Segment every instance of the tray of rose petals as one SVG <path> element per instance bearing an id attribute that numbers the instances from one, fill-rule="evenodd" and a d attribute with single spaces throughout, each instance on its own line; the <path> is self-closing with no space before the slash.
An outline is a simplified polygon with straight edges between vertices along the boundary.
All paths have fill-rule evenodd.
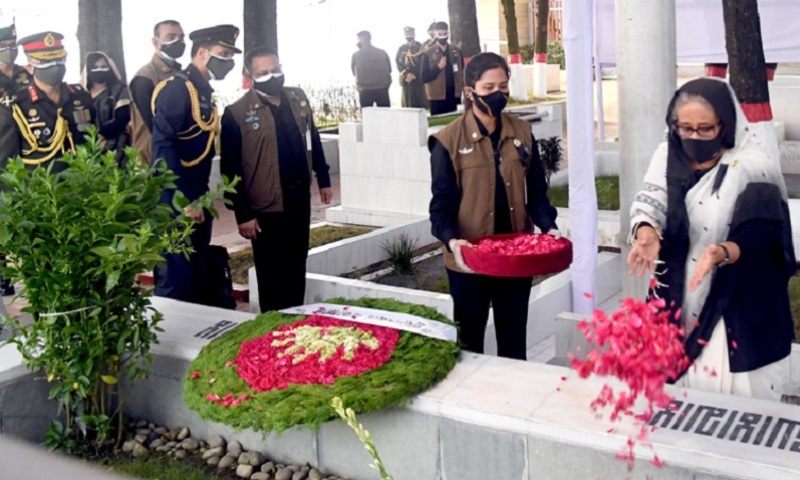
<path id="1" fill-rule="evenodd" d="M 461 249 L 465 264 L 479 274 L 498 277 L 528 277 L 559 272 L 568 268 L 572 260 L 572 243 L 567 239 L 563 237 L 557 239 L 553 236 L 547 234 L 514 233 L 490 235 L 479 237 L 469 240 L 474 247 Z"/>

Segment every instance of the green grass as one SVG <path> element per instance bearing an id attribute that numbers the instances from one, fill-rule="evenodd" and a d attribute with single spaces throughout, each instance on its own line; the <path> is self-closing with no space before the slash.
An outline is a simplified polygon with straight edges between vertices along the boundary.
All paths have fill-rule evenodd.
<path id="1" fill-rule="evenodd" d="M 450 116 L 446 116 L 433 118 L 429 118 L 428 122 L 430 127 L 448 125 L 457 119 L 462 115 L 452 115 Z"/>
<path id="2" fill-rule="evenodd" d="M 790 304 L 795 326 L 795 340 L 796 342 L 800 341 L 800 272 L 791 278 L 789 282 L 789 288 Z"/>
<path id="3" fill-rule="evenodd" d="M 599 177 L 595 179 L 598 205 L 598 210 L 619 210 L 619 177 Z M 553 206 L 566 208 L 568 205 L 568 184 L 561 186 L 553 186 L 548 189 L 548 197 Z"/>
<path id="4" fill-rule="evenodd" d="M 146 480 L 217 480 L 221 478 L 210 472 L 206 466 L 198 461 L 190 461 L 189 459 L 179 460 L 158 456 L 152 456 L 144 458 L 136 459 L 126 457 L 111 459 L 106 459 L 103 463 L 110 472 L 119 473 Z"/>
<path id="5" fill-rule="evenodd" d="M 372 228 L 362 227 L 325 225 L 325 226 L 310 229 L 309 249 L 324 245 L 367 233 L 373 230 Z M 232 278 L 234 283 L 243 284 L 248 284 L 248 269 L 254 265 L 251 248 L 245 248 L 235 252 L 230 255 L 230 265 Z"/>

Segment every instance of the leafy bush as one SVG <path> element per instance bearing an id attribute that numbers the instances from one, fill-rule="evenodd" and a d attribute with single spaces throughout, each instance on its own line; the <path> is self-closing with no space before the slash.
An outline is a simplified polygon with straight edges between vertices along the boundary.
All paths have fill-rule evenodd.
<path id="1" fill-rule="evenodd" d="M 548 42 L 547 54 L 548 64 L 556 64 L 560 65 L 560 69 L 563 70 L 566 68 L 565 59 L 565 54 L 563 46 L 557 42 Z"/>
<path id="2" fill-rule="evenodd" d="M 560 65 L 560 69 L 565 69 L 565 55 L 563 47 L 559 42 L 548 42 L 547 51 L 547 64 L 556 64 Z M 535 49 L 533 44 L 528 44 L 520 47 L 520 52 L 523 58 L 523 63 L 528 64 L 534 63 Z"/>
<path id="3" fill-rule="evenodd" d="M 384 242 L 382 246 L 389 256 L 390 268 L 395 272 L 400 274 L 413 273 L 414 269 L 412 262 L 417 245 L 417 240 L 410 240 L 406 235 L 401 234 L 396 241 L 390 242 Z"/>
<path id="4" fill-rule="evenodd" d="M 561 143 L 561 139 L 557 136 L 551 136 L 551 137 L 539 139 L 537 141 L 541 159 L 544 169 L 546 179 L 548 184 L 552 175 L 560 170 L 561 162 L 563 158 L 563 149 Z"/>
<path id="5" fill-rule="evenodd" d="M 319 127 L 331 126 L 344 122 L 360 121 L 361 111 L 358 99 L 358 93 L 354 84 L 345 84 L 335 85 L 328 84 L 324 85 L 312 85 L 302 86 L 314 111 L 314 122 Z"/>
<path id="6" fill-rule="evenodd" d="M 17 320 L 3 319 L 14 327 L 18 335 L 7 340 L 18 348 L 27 367 L 34 371 L 42 371 L 53 385 L 49 397 L 58 401 L 67 422 L 55 422 L 44 441 L 50 447 L 84 452 L 91 445 L 98 449 L 109 440 L 114 420 L 120 425 L 126 391 L 121 381 L 126 376 L 131 382 L 145 377 L 161 315 L 153 310 L 145 293 L 133 285 L 136 275 L 161 263 L 163 252 L 188 254 L 191 250 L 186 242 L 193 229 L 190 218 L 174 215 L 190 202 L 177 191 L 173 207 L 158 203 L 163 188 L 174 188 L 175 175 L 160 162 L 150 168 L 137 161 L 135 150 L 129 149 L 127 167 L 118 169 L 113 152 L 103 154 L 94 132 L 88 143 L 63 157 L 67 169 L 53 174 L 52 166 L 30 169 L 18 158 L 10 161 L 0 177 L 4 188 L 0 196 L 0 249 L 9 259 L 2 276 L 24 282 L 23 294 L 31 305 L 23 310 L 33 315 L 33 325 L 23 328 Z M 196 201 L 195 206 L 209 209 L 216 216 L 210 202 L 232 187 L 227 183 Z"/>

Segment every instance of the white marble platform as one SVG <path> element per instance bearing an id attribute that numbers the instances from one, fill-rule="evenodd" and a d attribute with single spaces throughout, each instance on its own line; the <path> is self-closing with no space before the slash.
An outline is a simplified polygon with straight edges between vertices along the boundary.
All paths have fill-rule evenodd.
<path id="1" fill-rule="evenodd" d="M 567 368 L 466 353 L 447 378 L 403 407 L 358 417 L 370 432 L 389 472 L 397 479 L 432 480 L 538 479 L 643 478 L 679 480 L 740 479 L 786 480 L 800 478 L 800 408 L 785 404 L 671 388 L 671 392 L 681 404 L 677 413 L 662 414 L 653 419 L 659 428 L 649 435 L 654 451 L 666 464 L 662 469 L 650 466 L 651 450 L 637 447 L 637 461 L 633 472 L 627 472 L 625 463 L 613 457 L 639 428 L 629 419 L 614 423 L 596 417 L 588 406 L 606 381 L 595 378 L 583 380 Z M 188 426 L 196 437 L 217 434 L 238 438 L 247 449 L 257 449 L 280 461 L 308 462 L 355 480 L 374 479 L 374 471 L 367 467 L 370 458 L 350 430 L 340 422 L 326 423 L 318 432 L 294 428 L 280 435 L 264 435 L 251 431 L 233 432 L 229 427 L 202 421 L 182 403 L 182 380 L 197 351 L 224 321 L 238 323 L 250 317 L 246 314 L 158 299 L 157 306 L 166 315 L 150 378 L 135 385 L 127 413 L 163 424 Z M 28 399 L 36 392 L 43 396 L 42 381 L 25 374 L 0 382 L 0 425 L 9 430 L 16 423 L 5 420 L 11 408 L 9 394 Z M 5 351 L 11 346 L 0 348 L 5 373 L 20 367 Z"/>

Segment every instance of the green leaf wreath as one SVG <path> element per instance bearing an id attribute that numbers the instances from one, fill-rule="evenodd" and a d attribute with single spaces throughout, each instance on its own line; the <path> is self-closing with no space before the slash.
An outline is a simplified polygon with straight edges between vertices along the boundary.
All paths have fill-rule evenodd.
<path id="1" fill-rule="evenodd" d="M 189 407 L 195 411 L 204 419 L 229 425 L 237 429 L 249 428 L 265 432 L 274 431 L 279 432 L 294 426 L 302 426 L 315 429 L 325 422 L 338 418 L 336 412 L 330 408 L 332 399 L 338 397 L 357 413 L 366 413 L 400 405 L 439 382 L 452 370 L 460 353 L 459 344 L 434 339 L 408 332 L 402 331 L 390 361 L 378 368 L 356 376 L 339 378 L 331 385 L 304 385 L 290 384 L 287 389 L 262 392 L 254 390 L 237 374 L 235 366 L 230 366 L 243 342 L 266 334 L 276 328 L 302 320 L 303 316 L 269 312 L 239 326 L 205 346 L 191 364 L 184 382 L 184 399 Z M 337 298 L 328 302 L 411 314 L 453 325 L 451 321 L 431 308 L 387 299 L 364 298 L 356 300 Z M 247 400 L 233 407 L 224 407 L 207 399 L 208 394 L 223 396 L 230 393 L 248 396 Z"/>

